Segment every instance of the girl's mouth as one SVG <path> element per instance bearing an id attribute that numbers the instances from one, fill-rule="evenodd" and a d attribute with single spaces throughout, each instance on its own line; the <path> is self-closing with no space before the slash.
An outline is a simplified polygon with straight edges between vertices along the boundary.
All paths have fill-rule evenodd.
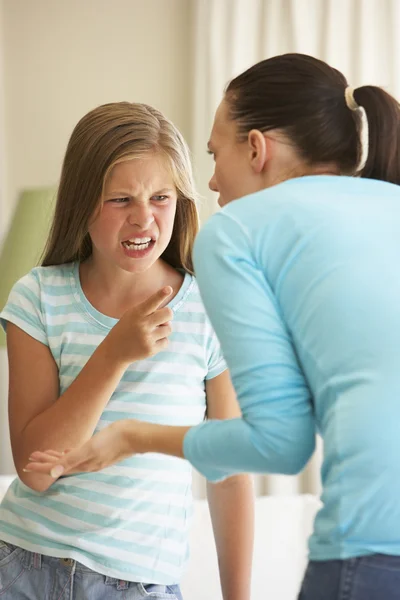
<path id="1" fill-rule="evenodd" d="M 121 242 L 125 252 L 129 257 L 135 258 L 142 257 L 148 254 L 152 249 L 155 244 L 155 240 L 150 237 L 136 238 L 138 237 Z"/>

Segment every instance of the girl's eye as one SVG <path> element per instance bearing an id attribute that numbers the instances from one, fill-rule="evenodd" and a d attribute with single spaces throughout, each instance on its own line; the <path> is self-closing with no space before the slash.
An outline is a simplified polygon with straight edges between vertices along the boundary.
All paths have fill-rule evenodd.
<path id="1" fill-rule="evenodd" d="M 158 202 L 164 201 L 168 199 L 168 196 L 162 195 L 156 195 L 152 197 L 152 199 Z"/>
<path id="2" fill-rule="evenodd" d="M 114 198 L 109 200 L 109 202 L 120 204 L 126 203 L 129 202 L 129 198 L 125 197 L 121 197 L 123 198 Z"/>

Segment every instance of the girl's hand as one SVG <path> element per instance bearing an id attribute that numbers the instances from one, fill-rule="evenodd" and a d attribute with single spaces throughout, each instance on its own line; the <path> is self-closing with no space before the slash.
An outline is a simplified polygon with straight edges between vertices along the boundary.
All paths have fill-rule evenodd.
<path id="1" fill-rule="evenodd" d="M 106 427 L 79 448 L 67 450 L 62 453 L 51 450 L 45 452 L 37 451 L 32 453 L 24 470 L 25 471 L 49 474 L 55 479 L 63 475 L 70 475 L 74 473 L 99 471 L 128 457 L 137 452 L 143 451 L 140 447 L 140 432 L 146 428 L 146 423 L 129 419 L 129 431 L 125 420 L 120 420 Z M 137 422 L 137 436 L 132 434 L 132 429 Z"/>
<path id="2" fill-rule="evenodd" d="M 168 285 L 158 291 L 144 302 L 126 311 L 122 317 L 112 329 L 103 342 L 108 347 L 113 359 L 127 364 L 153 356 L 168 346 L 168 337 L 171 332 L 170 320 L 174 317 L 171 309 L 167 307 L 159 308 L 171 294 L 173 289 Z"/>

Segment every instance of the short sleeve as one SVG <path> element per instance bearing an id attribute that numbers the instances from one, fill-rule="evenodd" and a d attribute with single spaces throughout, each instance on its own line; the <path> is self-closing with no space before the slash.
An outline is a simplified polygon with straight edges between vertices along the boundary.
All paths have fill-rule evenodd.
<path id="1" fill-rule="evenodd" d="M 227 369 L 227 365 L 223 356 L 221 348 L 217 337 L 212 328 L 208 339 L 207 350 L 207 361 L 208 371 L 206 376 L 206 380 L 212 379 L 216 377 L 220 374 Z"/>
<path id="2" fill-rule="evenodd" d="M 9 322 L 14 324 L 35 339 L 48 346 L 48 340 L 42 311 L 41 292 L 40 282 L 37 273 L 33 270 L 17 282 L 13 287 L 11 291 L 6 304 L 0 314 L 0 323 L 6 332 L 7 323 Z"/>

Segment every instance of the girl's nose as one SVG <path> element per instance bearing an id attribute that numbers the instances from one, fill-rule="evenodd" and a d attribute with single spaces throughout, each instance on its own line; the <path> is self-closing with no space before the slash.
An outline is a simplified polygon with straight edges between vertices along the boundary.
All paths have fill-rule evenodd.
<path id="1" fill-rule="evenodd" d="M 137 205 L 132 208 L 128 217 L 128 221 L 130 225 L 134 225 L 143 230 L 147 230 L 151 225 L 154 221 L 154 216 L 151 210 L 151 207 L 144 205 Z"/>

